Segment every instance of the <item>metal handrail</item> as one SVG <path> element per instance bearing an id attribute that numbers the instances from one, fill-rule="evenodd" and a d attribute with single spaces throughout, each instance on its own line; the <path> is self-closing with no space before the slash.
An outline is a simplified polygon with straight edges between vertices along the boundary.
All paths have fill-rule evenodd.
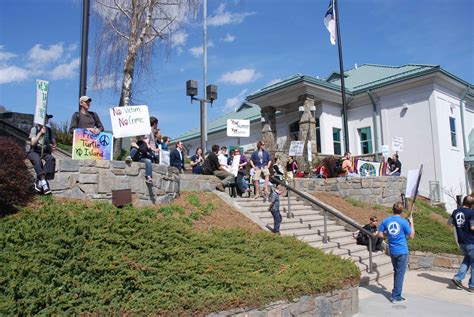
<path id="1" fill-rule="evenodd" d="M 307 195 L 294 187 L 292 187 L 276 178 L 272 177 L 271 180 L 272 182 L 283 186 L 288 190 L 293 192 L 297 195 L 315 205 L 323 209 L 324 219 L 324 230 L 323 243 L 328 243 L 327 232 L 327 217 L 326 212 L 328 212 L 340 220 L 349 225 L 369 236 L 369 264 L 368 273 L 372 273 L 372 238 L 376 238 L 371 232 L 365 229 L 361 226 L 349 218 L 345 216 L 340 214 L 337 210 L 320 202 L 316 200 L 312 197 Z M 288 194 L 288 206 L 290 203 L 290 194 Z"/>

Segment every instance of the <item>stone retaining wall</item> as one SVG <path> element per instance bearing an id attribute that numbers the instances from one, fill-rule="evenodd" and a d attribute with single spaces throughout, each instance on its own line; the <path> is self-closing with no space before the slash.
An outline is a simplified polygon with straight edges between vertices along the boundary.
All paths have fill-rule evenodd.
<path id="1" fill-rule="evenodd" d="M 463 256 L 450 254 L 435 254 L 427 252 L 413 251 L 415 252 L 410 252 L 409 261 L 409 269 L 412 270 L 423 269 L 421 270 L 444 271 L 454 272 L 458 270 L 463 259 Z"/>
<path id="2" fill-rule="evenodd" d="M 358 313 L 359 309 L 358 287 L 351 287 L 346 289 L 336 290 L 326 294 L 315 296 L 304 296 L 291 302 L 287 301 L 279 301 L 271 304 L 261 309 L 247 309 L 243 308 L 214 313 L 206 315 L 212 317 L 230 316 L 247 317 L 294 316 L 319 316 L 323 317 L 330 316 L 351 316 Z"/>
<path id="3" fill-rule="evenodd" d="M 80 199 L 102 200 L 111 201 L 112 197 L 112 190 L 131 189 L 132 193 L 132 198 L 134 205 L 147 205 L 168 202 L 174 199 L 179 193 L 179 174 L 176 168 L 163 165 L 153 164 L 153 184 L 146 184 L 144 172 L 145 167 L 143 163 L 135 163 L 127 164 L 122 161 L 71 160 L 56 160 L 56 174 L 54 180 L 50 180 L 49 182 L 53 195 L 61 197 Z"/>
<path id="4" fill-rule="evenodd" d="M 401 200 L 400 195 L 405 192 L 406 184 L 406 177 L 390 177 L 384 176 L 382 177 L 343 177 L 326 179 L 304 178 L 295 178 L 295 184 L 296 188 L 310 193 L 323 192 L 333 193 L 342 197 L 348 197 L 369 203 L 390 206 L 394 203 Z"/>
<path id="5" fill-rule="evenodd" d="M 210 175 L 186 174 L 180 174 L 180 190 L 185 191 L 202 191 L 209 192 L 215 190 L 216 186 L 220 181 L 216 176 Z"/>

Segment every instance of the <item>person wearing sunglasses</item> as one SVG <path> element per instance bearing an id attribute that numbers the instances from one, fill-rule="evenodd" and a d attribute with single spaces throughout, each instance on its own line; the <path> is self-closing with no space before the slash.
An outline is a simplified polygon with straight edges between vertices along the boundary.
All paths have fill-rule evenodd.
<path id="1" fill-rule="evenodd" d="M 378 223 L 378 220 L 376 216 L 372 216 L 369 223 L 363 226 L 363 230 L 364 229 L 370 232 L 375 236 L 372 240 L 372 251 L 376 252 L 377 251 L 382 251 L 384 250 L 383 245 L 383 238 L 377 237 L 378 231 L 377 227 Z M 360 231 L 357 237 L 357 244 L 360 245 L 366 245 L 368 250 L 369 248 L 369 236 L 361 232 Z"/>

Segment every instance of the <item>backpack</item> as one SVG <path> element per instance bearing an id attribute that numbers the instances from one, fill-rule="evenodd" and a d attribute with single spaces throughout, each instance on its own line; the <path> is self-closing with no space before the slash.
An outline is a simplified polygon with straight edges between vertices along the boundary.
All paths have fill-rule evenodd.
<path id="1" fill-rule="evenodd" d="M 343 161 L 345 160 L 341 159 L 339 159 L 335 161 L 334 171 L 336 174 L 340 174 L 345 172 L 343 168 L 342 169 Z"/>
<path id="2" fill-rule="evenodd" d="M 94 119 L 95 127 L 98 127 L 98 118 L 96 113 L 91 111 L 89 111 L 89 113 L 92 117 Z M 75 112 L 76 120 L 77 124 L 79 124 L 80 117 L 80 113 L 79 112 Z"/>

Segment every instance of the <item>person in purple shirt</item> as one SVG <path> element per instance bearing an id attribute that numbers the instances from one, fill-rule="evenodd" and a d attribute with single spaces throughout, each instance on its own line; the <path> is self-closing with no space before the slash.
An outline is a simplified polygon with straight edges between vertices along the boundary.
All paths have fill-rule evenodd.
<path id="1" fill-rule="evenodd" d="M 401 296 L 402 292 L 404 277 L 408 263 L 408 256 L 409 252 L 406 237 L 409 236 L 412 240 L 415 235 L 414 225 L 412 216 L 408 220 L 401 217 L 401 213 L 403 212 L 403 203 L 397 202 L 392 206 L 393 215 L 384 219 L 380 225 L 377 236 L 383 238 L 385 233 L 388 238 L 388 242 L 392 264 L 394 272 L 394 286 L 392 290 L 392 296 L 390 300 L 393 303 L 406 302 L 405 298 Z"/>
<path id="2" fill-rule="evenodd" d="M 263 141 L 259 141 L 257 144 L 257 151 L 253 152 L 251 156 L 250 163 L 255 172 L 254 175 L 254 181 L 256 192 L 255 200 L 256 199 L 263 195 L 265 200 L 269 193 L 268 189 L 270 173 L 269 169 L 271 165 L 271 159 L 269 153 L 264 148 L 265 145 Z M 260 187 L 259 180 L 263 173 L 265 180 L 265 187 L 262 195 L 260 192 Z"/>
<path id="3" fill-rule="evenodd" d="M 453 278 L 452 281 L 458 289 L 462 289 L 462 281 L 465 277 L 469 269 L 471 273 L 468 290 L 470 292 L 474 292 L 474 217 L 474 210 L 471 209 L 474 204 L 474 197 L 470 196 L 466 196 L 463 200 L 462 207 L 454 210 L 447 223 L 455 226 L 456 232 L 457 242 L 464 256 L 464 258 L 457 273 Z"/>

